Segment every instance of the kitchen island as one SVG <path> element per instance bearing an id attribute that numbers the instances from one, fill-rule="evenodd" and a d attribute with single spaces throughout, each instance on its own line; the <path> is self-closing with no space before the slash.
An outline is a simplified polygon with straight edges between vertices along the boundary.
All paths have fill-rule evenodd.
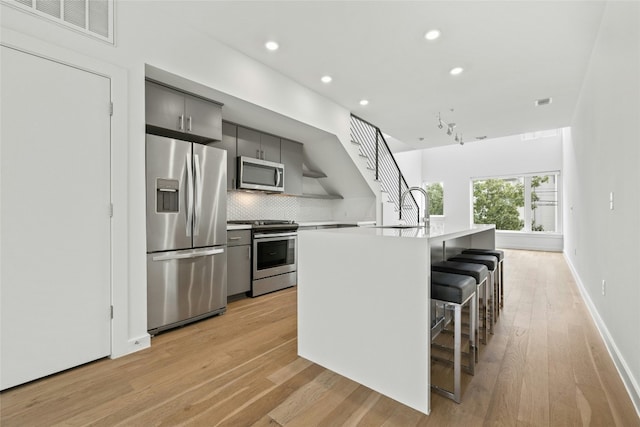
<path id="1" fill-rule="evenodd" d="M 447 230 L 445 225 L 427 232 L 422 228 L 359 227 L 299 232 L 298 240 L 298 352 L 300 356 L 353 380 L 428 415 L 430 406 L 430 264 L 468 248 L 494 249 L 495 245 L 495 229 L 493 225 L 480 225 L 464 229 Z"/>

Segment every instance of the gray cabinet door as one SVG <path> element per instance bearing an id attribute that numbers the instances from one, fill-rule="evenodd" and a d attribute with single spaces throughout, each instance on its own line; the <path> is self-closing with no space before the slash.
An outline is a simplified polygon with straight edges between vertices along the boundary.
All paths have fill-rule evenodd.
<path id="1" fill-rule="evenodd" d="M 237 174 L 236 170 L 237 166 L 237 126 L 229 123 L 223 122 L 222 125 L 222 140 L 209 143 L 208 145 L 217 148 L 223 149 L 227 151 L 227 190 L 234 190 L 236 187 L 236 182 Z"/>
<path id="2" fill-rule="evenodd" d="M 281 161 L 281 145 L 280 138 L 272 135 L 262 133 L 260 141 L 261 141 L 262 159 L 265 160 L 280 163 Z"/>
<path id="3" fill-rule="evenodd" d="M 185 94 L 184 101 L 184 108 L 186 132 L 192 134 L 212 139 L 219 140 L 223 137 L 221 128 L 222 118 L 221 106 L 212 102 Z"/>
<path id="4" fill-rule="evenodd" d="M 184 94 L 180 93 L 161 85 L 147 81 L 146 84 L 145 103 L 146 107 L 146 124 L 175 131 L 185 131 L 184 110 L 185 105 Z"/>
<path id="5" fill-rule="evenodd" d="M 284 175 L 285 179 L 284 184 L 284 191 L 286 194 L 297 195 L 302 195 L 302 175 L 303 153 L 303 148 L 302 144 L 292 141 L 284 139 L 281 139 L 281 161 L 285 166 L 285 170 Z"/>
<path id="6" fill-rule="evenodd" d="M 261 158 L 261 150 L 260 139 L 261 133 L 258 131 L 242 127 L 239 126 L 237 130 L 237 152 L 238 156 L 242 156 L 254 158 Z"/>
<path id="7" fill-rule="evenodd" d="M 228 271 L 227 282 L 227 296 L 234 295 L 250 291 L 251 283 L 251 245 L 242 245 L 240 246 L 231 246 L 227 248 L 228 255 L 227 258 L 227 267 Z"/>

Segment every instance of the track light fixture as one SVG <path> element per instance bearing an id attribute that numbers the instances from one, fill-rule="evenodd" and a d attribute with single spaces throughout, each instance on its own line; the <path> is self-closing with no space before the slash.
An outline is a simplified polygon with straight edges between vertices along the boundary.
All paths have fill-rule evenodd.
<path id="1" fill-rule="evenodd" d="M 446 133 L 449 137 L 450 136 L 454 135 L 454 130 L 456 126 L 456 123 L 451 123 L 443 122 L 442 118 L 440 113 L 439 112 L 437 118 L 438 122 L 437 126 L 439 129 L 443 129 L 446 125 Z M 463 145 L 462 138 L 462 134 L 460 133 L 459 135 L 456 131 L 455 135 L 454 140 L 462 145 Z M 450 111 L 454 111 L 452 108 Z"/>

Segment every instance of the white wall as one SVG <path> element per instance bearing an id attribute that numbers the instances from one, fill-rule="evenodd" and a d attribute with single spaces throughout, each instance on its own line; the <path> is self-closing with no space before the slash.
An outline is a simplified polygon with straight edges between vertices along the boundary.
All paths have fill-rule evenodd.
<path id="1" fill-rule="evenodd" d="M 572 123 L 564 144 L 563 164 L 565 188 L 565 255 L 568 260 L 589 307 L 610 350 L 640 414 L 640 335 L 637 330 L 640 323 L 640 276 L 637 269 L 640 259 L 640 5 L 636 2 L 608 2 Z M 614 210 L 609 209 L 609 193 L 614 192 Z M 606 296 L 601 293 L 602 280 L 606 280 Z"/>
<path id="2" fill-rule="evenodd" d="M 124 239 L 127 250 L 118 254 L 128 253 L 126 261 L 114 263 L 114 270 L 126 272 L 126 279 L 113 281 L 115 324 L 120 325 L 114 332 L 114 356 L 125 354 L 146 345 L 147 340 L 141 345 L 140 338 L 146 336 L 146 266 L 144 149 L 145 127 L 144 90 L 145 64 L 150 64 L 201 84 L 218 90 L 337 136 L 342 143 L 349 146 L 349 111 L 267 67 L 188 27 L 175 25 L 172 17 L 176 8 L 184 7 L 179 1 L 152 2 L 118 1 L 116 5 L 116 45 L 110 45 L 1 4 L 2 42 L 55 58 L 63 56 L 66 63 L 95 63 L 93 70 L 112 77 L 116 115 L 127 112 L 128 123 L 122 119 L 114 124 L 115 150 L 126 150 L 114 173 L 114 180 L 126 179 L 126 186 L 114 186 L 112 195 L 116 201 L 113 233 L 116 240 Z M 119 222 L 123 215 L 127 217 L 127 222 Z"/>
<path id="3" fill-rule="evenodd" d="M 421 186 L 423 182 L 423 175 L 422 154 L 420 150 L 416 150 L 412 151 L 406 151 L 393 154 L 403 175 L 409 186 Z"/>
<path id="4" fill-rule="evenodd" d="M 467 143 L 462 146 L 458 144 L 422 150 L 422 181 L 431 182 L 442 182 L 444 191 L 444 213 L 448 226 L 465 227 L 472 223 L 472 212 L 471 181 L 476 178 L 532 173 L 537 172 L 558 171 L 562 170 L 562 141 L 561 132 L 554 136 L 543 137 L 536 139 L 523 141 L 519 135 Z M 515 247 L 526 249 L 562 250 L 562 236 L 526 236 L 521 233 L 500 233 L 496 237 L 496 243 L 500 248 Z"/>

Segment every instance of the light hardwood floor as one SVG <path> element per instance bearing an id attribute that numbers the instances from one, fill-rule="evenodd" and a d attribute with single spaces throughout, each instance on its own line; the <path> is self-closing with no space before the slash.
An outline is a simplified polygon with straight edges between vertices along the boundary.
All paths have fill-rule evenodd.
<path id="1" fill-rule="evenodd" d="M 153 337 L 151 348 L 116 360 L 102 360 L 0 393 L 1 426 L 85 425 L 106 426 L 196 425 L 207 426 L 457 426 L 495 425 L 514 426 L 640 426 L 640 421 L 560 253 L 507 251 L 505 263 L 505 307 L 487 346 L 481 346 L 475 377 L 465 376 L 462 405 L 432 394 L 432 414 L 427 416 L 297 356 L 296 323 L 296 289 L 289 289 L 255 299 L 245 299 L 231 303 L 227 314 Z"/>

